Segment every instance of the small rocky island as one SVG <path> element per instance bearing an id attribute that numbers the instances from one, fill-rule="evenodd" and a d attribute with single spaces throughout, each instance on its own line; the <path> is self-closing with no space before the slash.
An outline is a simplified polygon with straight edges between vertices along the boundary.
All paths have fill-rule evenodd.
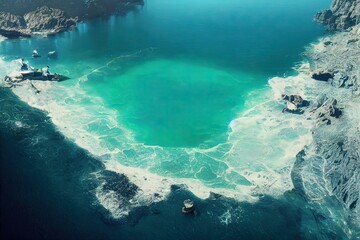
<path id="1" fill-rule="evenodd" d="M 62 1 L 26 0 L 4 0 L 0 2 L 0 35 L 10 38 L 25 37 L 30 37 L 33 35 L 50 35 L 70 30 L 75 28 L 78 21 L 99 17 L 107 16 L 114 13 L 123 14 L 133 9 L 135 6 L 143 4 L 143 0 L 84 0 L 70 1 L 66 0 Z"/>

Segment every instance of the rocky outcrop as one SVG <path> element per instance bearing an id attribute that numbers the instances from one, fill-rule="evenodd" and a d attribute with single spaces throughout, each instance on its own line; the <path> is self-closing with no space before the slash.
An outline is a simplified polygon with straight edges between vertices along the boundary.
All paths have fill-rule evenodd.
<path id="1" fill-rule="evenodd" d="M 26 23 L 23 17 L 6 12 L 0 12 L 0 25 L 4 28 L 9 28 L 7 29 L 16 28 L 26 28 Z"/>
<path id="2" fill-rule="evenodd" d="M 82 20 L 92 18 L 104 16 L 115 13 L 125 13 L 132 9 L 135 6 L 144 4 L 144 0 L 60 0 L 0 0 L 0 9 L 3 11 L 9 12 L 16 15 L 23 15 L 29 12 L 33 11 L 37 8 L 45 5 L 51 8 L 55 8 L 60 9 L 67 13 L 71 17 L 77 17 Z"/>
<path id="3" fill-rule="evenodd" d="M 360 153 L 359 151 L 360 143 L 358 138 L 354 136 L 353 138 L 340 135 L 335 137 L 332 141 L 324 142 L 319 139 L 317 144 L 318 148 L 317 154 L 324 157 L 324 176 L 328 181 L 329 190 L 343 203 L 345 207 L 351 211 L 359 210 L 360 184 L 360 170 L 359 172 L 360 164 Z"/>
<path id="4" fill-rule="evenodd" d="M 311 63 L 312 77 L 317 80 L 328 81 L 333 86 L 339 88 L 347 88 L 355 92 L 359 91 L 358 85 L 360 76 L 359 72 L 360 40 L 360 23 L 356 26 L 352 27 L 352 31 L 340 32 L 325 38 L 313 49 L 315 50 L 306 54 Z"/>
<path id="5" fill-rule="evenodd" d="M 5 12 L 0 12 L 0 34 L 6 37 L 12 38 L 15 37 L 28 37 L 35 33 L 38 34 L 44 34 L 48 35 L 68 30 L 74 28 L 76 24 L 77 19 L 70 18 L 62 11 L 58 9 L 54 9 L 44 6 L 39 8 L 32 12 L 28 13 L 23 16 L 19 16 L 15 15 Z"/>
<path id="6" fill-rule="evenodd" d="M 316 121 L 316 126 L 326 125 L 330 125 L 332 122 L 333 118 L 338 118 L 342 115 L 342 111 L 337 107 L 337 100 L 333 98 L 329 98 L 325 95 L 319 95 L 318 100 L 317 107 L 313 110 L 311 111 L 314 113 Z"/>
<path id="7" fill-rule="evenodd" d="M 12 38 L 15 37 L 30 37 L 33 33 L 49 35 L 75 28 L 77 20 L 81 20 L 110 15 L 115 13 L 122 14 L 127 12 L 139 5 L 143 5 L 144 4 L 143 0 L 65 0 L 61 1 L 55 0 L 0 0 L 0 9 L 4 12 L 0 12 L 0 35 Z"/>
<path id="8" fill-rule="evenodd" d="M 330 30 L 344 30 L 356 25 L 356 24 L 360 23 L 360 0 L 333 0 L 330 10 L 324 10 L 318 13 L 315 17 L 318 21 L 324 24 L 328 25 Z"/>
<path id="9" fill-rule="evenodd" d="M 360 124 L 360 92 L 359 88 L 360 80 L 360 23 L 359 19 L 360 9 L 360 0 L 334 0 L 330 9 L 317 14 L 316 18 L 323 23 L 328 24 L 330 30 L 345 30 L 326 37 L 310 49 L 307 54 L 310 64 L 312 78 L 316 80 L 327 81 L 329 85 L 319 89 L 319 96 L 315 105 L 310 113 L 309 118 L 313 119 L 314 125 L 312 130 L 313 138 L 313 143 L 307 146 L 297 156 L 292 173 L 292 178 L 295 190 L 310 201 L 318 202 L 320 209 L 322 201 L 330 201 L 324 206 L 333 204 L 332 199 L 336 197 L 344 209 L 344 219 L 360 227 Z"/>
<path id="10" fill-rule="evenodd" d="M 8 37 L 9 37 L 30 36 L 30 32 L 26 28 L 26 24 L 25 19 L 21 16 L 14 15 L 6 12 L 0 12 L 0 35 L 2 35 Z"/>
<path id="11" fill-rule="evenodd" d="M 317 106 L 312 112 L 312 118 L 314 119 L 313 138 L 313 144 L 307 147 L 314 150 L 314 152 L 308 151 L 308 155 L 302 163 L 301 173 L 297 173 L 305 183 L 310 176 L 317 179 L 322 184 L 319 184 L 316 191 L 311 190 L 305 194 L 315 197 L 326 194 L 336 197 L 343 205 L 350 220 L 360 227 L 360 137 L 360 127 L 359 123 L 360 119 L 360 92 L 359 88 L 360 66 L 360 46 L 359 42 L 360 34 L 360 23 L 347 31 L 334 34 L 326 37 L 308 53 L 312 69 L 324 69 L 324 72 L 332 73 L 332 77 L 328 79 L 329 86 L 320 90 L 322 93 L 318 98 Z M 314 183 L 307 182 L 309 186 Z"/>
<path id="12" fill-rule="evenodd" d="M 24 15 L 25 20 L 27 29 L 28 29 L 32 32 L 38 32 L 55 33 L 65 31 L 75 27 L 77 19 L 69 18 L 63 10 L 50 8 L 46 6 L 42 7 L 37 9 Z"/>
<path id="13" fill-rule="evenodd" d="M 313 143 L 298 154 L 291 175 L 295 190 L 311 201 L 313 198 L 316 202 L 327 197 L 336 197 L 343 206 L 345 210 L 346 219 L 356 225 L 360 225 L 360 141 L 358 137 L 358 130 L 348 124 L 346 118 L 340 119 L 335 124 L 319 126 L 313 130 Z"/>

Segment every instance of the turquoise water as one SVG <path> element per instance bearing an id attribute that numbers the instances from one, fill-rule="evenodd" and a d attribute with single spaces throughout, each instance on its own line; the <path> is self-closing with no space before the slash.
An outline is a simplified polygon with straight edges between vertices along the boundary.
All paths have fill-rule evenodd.
<path id="1" fill-rule="evenodd" d="M 43 87 L 37 102 L 32 99 L 31 104 L 48 111 L 59 128 L 70 138 L 83 147 L 106 160 L 113 160 L 125 166 L 144 169 L 161 176 L 191 179 L 197 179 L 207 187 L 233 189 L 237 186 L 250 186 L 254 184 L 254 173 L 262 173 L 283 165 L 277 163 L 278 159 L 285 155 L 282 139 L 295 140 L 306 133 L 304 129 L 296 130 L 289 128 L 279 130 L 278 137 L 265 135 L 267 129 L 258 132 L 265 120 L 257 120 L 256 112 L 237 121 L 237 132 L 230 128 L 231 123 L 250 107 L 249 102 L 259 103 L 264 100 L 268 79 L 277 75 L 291 74 L 291 66 L 302 60 L 300 54 L 304 50 L 304 46 L 315 40 L 324 33 L 324 29 L 312 20 L 315 13 L 329 5 L 329 1 L 315 0 L 294 1 L 290 0 L 267 1 L 263 0 L 186 0 L 180 1 L 148 0 L 143 7 L 123 17 L 117 17 L 80 24 L 77 30 L 46 39 L 38 38 L 0 42 L 1 55 L 9 60 L 30 55 L 34 48 L 43 53 L 53 50 L 59 51 L 59 59 L 50 61 L 45 58 L 30 60 L 31 65 L 38 66 L 49 64 L 52 70 L 69 76 L 71 80 Z M 264 114 L 260 109 L 258 115 Z"/>
<path id="2" fill-rule="evenodd" d="M 254 87 L 254 83 L 260 76 L 240 72 L 234 73 L 211 67 L 190 62 L 161 59 L 147 61 L 132 68 L 125 73 L 115 77 L 110 75 L 105 77 L 100 81 L 89 81 L 83 84 L 87 93 L 100 96 L 104 99 L 107 107 L 114 109 L 119 109 L 120 115 L 119 119 L 130 129 L 134 131 L 137 140 L 148 145 L 157 145 L 165 147 L 194 147 L 205 143 L 209 146 L 213 146 L 220 142 L 226 141 L 226 136 L 229 120 L 235 117 L 243 101 L 243 93 Z"/>

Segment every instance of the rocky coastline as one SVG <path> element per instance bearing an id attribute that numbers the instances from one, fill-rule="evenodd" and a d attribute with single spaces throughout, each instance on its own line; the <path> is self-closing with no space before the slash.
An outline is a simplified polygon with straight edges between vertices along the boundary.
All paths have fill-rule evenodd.
<path id="1" fill-rule="evenodd" d="M 49 35 L 69 30 L 75 28 L 77 20 L 77 18 L 71 18 L 66 15 L 65 12 L 59 9 L 54 9 L 44 6 L 39 8 L 34 11 L 26 13 L 24 16 L 13 15 L 13 14 L 6 12 L 0 12 L 0 34 L 4 36 L 9 38 L 22 37 L 29 37 L 35 34 L 45 35 Z"/>
<path id="2" fill-rule="evenodd" d="M 317 14 L 316 19 L 320 22 L 327 25 L 331 31 L 337 31 L 323 39 L 306 54 L 309 61 L 313 80 L 327 81 L 328 87 L 320 90 L 317 102 L 312 104 L 309 112 L 314 123 L 312 131 L 313 135 L 313 143 L 302 150 L 297 156 L 291 175 L 295 190 L 309 200 L 322 198 L 326 195 L 336 198 L 343 207 L 349 223 L 360 226 L 360 102 L 360 0 L 333 0 L 332 7 Z M 16 12 L 0 12 L 0 34 L 9 37 L 30 37 L 35 34 L 41 34 L 48 35 L 73 29 L 78 21 L 106 15 L 111 12 L 104 7 L 99 7 L 96 13 L 89 11 L 96 6 L 96 1 L 85 1 L 88 5 L 82 13 L 67 12 L 58 8 L 54 5 L 38 7 L 28 12 L 23 10 Z M 121 5 L 122 12 L 128 11 L 133 4 L 139 4 L 143 2 L 134 0 L 132 3 Z M 311 186 L 319 182 L 315 191 Z M 14 4 L 20 1 L 13 0 Z M 38 4 L 44 4 L 39 0 Z"/>
<path id="3" fill-rule="evenodd" d="M 0 4 L 0 35 L 8 38 L 29 37 L 36 35 L 41 35 L 46 36 L 74 29 L 79 21 L 83 21 L 89 19 L 108 16 L 112 14 L 124 14 L 132 10 L 137 6 L 143 4 L 143 0 L 121 0 L 117 1 L 113 0 L 95 0 L 59 1 L 27 0 L 3 0 Z"/>
<path id="4" fill-rule="evenodd" d="M 344 209 L 344 216 L 348 225 L 359 229 L 360 223 L 360 112 L 360 0 L 334 0 L 330 10 L 323 11 L 316 15 L 316 19 L 328 26 L 332 33 L 322 39 L 307 52 L 307 57 L 310 63 L 311 77 L 315 80 L 325 81 L 329 84 L 324 88 L 319 90 L 317 100 L 309 111 L 314 124 L 312 131 L 313 141 L 311 145 L 307 146 L 298 154 L 291 174 L 294 187 L 296 191 L 310 201 L 316 202 L 320 205 L 324 199 L 336 198 Z M 348 233 L 350 238 L 354 237 L 350 230 Z"/>
<path id="5" fill-rule="evenodd" d="M 315 17 L 316 20 L 324 24 L 328 25 L 329 30 L 345 30 L 360 23 L 360 6 L 358 0 L 333 0 L 332 4 L 330 9 L 324 10 L 318 13 Z"/>

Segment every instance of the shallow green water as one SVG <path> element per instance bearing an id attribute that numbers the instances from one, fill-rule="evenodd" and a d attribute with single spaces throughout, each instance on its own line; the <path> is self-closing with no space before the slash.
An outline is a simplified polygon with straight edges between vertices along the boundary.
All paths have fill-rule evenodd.
<path id="1" fill-rule="evenodd" d="M 229 121 L 235 117 L 244 99 L 243 93 L 256 86 L 257 75 L 225 71 L 219 68 L 215 68 L 200 65 L 196 63 L 162 59 L 147 61 L 132 68 L 117 77 L 107 76 L 100 81 L 87 81 L 83 86 L 89 94 L 100 96 L 105 100 L 107 107 L 119 110 L 119 118 L 127 127 L 135 132 L 135 137 L 139 141 L 149 145 L 156 145 L 168 147 L 195 147 L 204 143 L 215 145 L 226 140 Z"/>

